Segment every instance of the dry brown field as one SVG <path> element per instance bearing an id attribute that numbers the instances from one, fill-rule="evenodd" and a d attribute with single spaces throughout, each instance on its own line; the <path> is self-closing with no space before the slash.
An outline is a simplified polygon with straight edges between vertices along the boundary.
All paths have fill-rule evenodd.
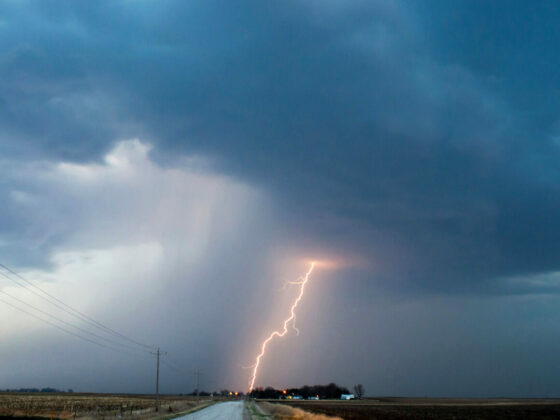
<path id="1" fill-rule="evenodd" d="M 348 401 L 333 400 L 311 401 L 288 401 L 268 400 L 272 403 L 289 405 L 308 412 L 339 417 L 348 420 L 385 420 L 394 419 L 401 420 L 434 419 L 465 420 L 478 419 L 483 420 L 496 419 L 500 420 L 505 419 L 560 419 L 560 400 L 556 399 L 440 399 L 418 398 L 380 398 Z"/>
<path id="2" fill-rule="evenodd" d="M 10 393 L 0 392 L 0 420 L 7 418 L 13 419 L 22 417 L 33 418 L 44 417 L 58 419 L 71 419 L 76 418 L 83 419 L 94 418 L 98 419 L 111 418 L 148 419 L 165 416 L 171 417 L 175 414 L 189 411 L 210 402 L 209 397 L 201 397 L 198 403 L 196 397 L 186 396 L 160 396 L 160 412 L 155 412 L 155 400 L 153 396 L 141 395 L 120 395 L 98 394 L 64 393 Z"/>

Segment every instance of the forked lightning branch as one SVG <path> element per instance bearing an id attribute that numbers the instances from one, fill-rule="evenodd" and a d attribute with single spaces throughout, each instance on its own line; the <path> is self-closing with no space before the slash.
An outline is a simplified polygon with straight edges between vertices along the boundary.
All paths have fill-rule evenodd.
<path id="1" fill-rule="evenodd" d="M 300 288 L 299 293 L 296 298 L 290 309 L 290 316 L 284 320 L 283 327 L 279 332 L 278 330 L 271 333 L 264 341 L 261 346 L 261 350 L 256 359 L 253 369 L 252 375 L 249 382 L 249 393 L 253 390 L 261 361 L 266 351 L 267 346 L 272 339 L 276 337 L 284 337 L 288 332 L 288 327 L 291 323 L 293 328 L 299 333 L 299 332 L 295 326 L 296 314 L 295 312 L 304 294 L 306 285 L 315 266 L 315 262 L 312 262 L 309 269 L 301 281 L 292 283 L 295 284 L 299 284 Z"/>

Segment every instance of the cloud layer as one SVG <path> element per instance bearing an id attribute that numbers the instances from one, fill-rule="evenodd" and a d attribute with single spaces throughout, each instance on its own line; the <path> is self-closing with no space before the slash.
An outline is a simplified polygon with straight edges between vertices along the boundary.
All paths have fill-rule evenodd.
<path id="1" fill-rule="evenodd" d="M 309 258 L 337 261 L 338 270 L 323 270 L 301 321 L 310 335 L 280 344 L 271 360 L 298 357 L 289 369 L 267 367 L 262 382 L 282 386 L 317 381 L 363 382 L 373 392 L 425 394 L 544 394 L 555 388 L 554 380 L 537 380 L 550 356 L 520 362 L 541 341 L 551 350 L 558 346 L 550 329 L 558 288 L 559 256 L 558 125 L 554 42 L 559 9 L 543 3 L 512 2 L 507 10 L 486 2 L 462 1 L 449 5 L 378 0 L 366 2 L 163 1 L 66 3 L 6 2 L 0 22 L 0 190 L 6 201 L 0 210 L 0 249 L 3 261 L 22 270 L 56 294 L 72 300 L 85 311 L 190 356 L 180 357 L 186 365 L 201 364 L 218 382 L 214 386 L 240 386 L 246 382 L 241 365 L 248 364 L 264 330 L 276 325 L 291 294 L 277 291 L 285 281 L 298 277 Z M 484 374 L 468 376 L 475 364 L 491 369 L 498 357 L 504 364 L 486 390 L 476 388 Z M 1 330 L 22 344 L 22 328 L 36 328 L 23 318 Z M 522 391 L 509 388 L 511 366 L 518 366 L 516 378 L 528 385 Z M 447 387 L 443 376 L 453 364 L 456 389 Z M 315 357 L 317 342 L 329 350 L 329 357 Z M 447 343 L 450 334 L 454 343 L 473 342 L 471 351 Z M 512 305 L 527 309 L 524 316 L 509 309 Z M 417 372 L 416 380 L 406 377 L 407 368 Z M 110 382 L 121 390 L 125 385 L 116 378 Z M 22 374 L 16 366 L 8 382 Z M 83 384 L 103 391 L 103 383 Z M 22 386 L 30 385 L 31 377 L 21 377 Z M 178 379 L 169 389 L 187 386 Z M 405 349 L 419 348 L 417 356 Z"/>

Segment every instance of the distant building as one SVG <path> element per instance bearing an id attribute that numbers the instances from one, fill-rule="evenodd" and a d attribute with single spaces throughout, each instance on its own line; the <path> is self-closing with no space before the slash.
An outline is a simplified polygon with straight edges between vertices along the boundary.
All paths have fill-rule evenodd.
<path id="1" fill-rule="evenodd" d="M 341 396 L 341 400 L 350 400 L 355 399 L 355 395 L 353 394 L 342 394 Z"/>

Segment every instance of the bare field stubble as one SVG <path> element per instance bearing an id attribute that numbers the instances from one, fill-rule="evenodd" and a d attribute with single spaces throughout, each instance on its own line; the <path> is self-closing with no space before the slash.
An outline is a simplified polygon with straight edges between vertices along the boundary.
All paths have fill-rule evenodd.
<path id="1" fill-rule="evenodd" d="M 389 420 L 442 419 L 465 420 L 478 419 L 482 420 L 499 419 L 560 419 L 560 400 L 544 399 L 540 400 L 526 399 L 428 399 L 382 398 L 380 399 L 367 399 L 356 401 L 330 401 L 326 400 L 318 401 L 269 401 L 272 405 L 287 406 L 303 410 L 306 412 L 339 417 L 346 420 Z"/>
<path id="2" fill-rule="evenodd" d="M 344 420 L 340 417 L 306 411 L 299 408 L 290 406 L 286 404 L 277 404 L 266 402 L 260 402 L 259 406 L 264 413 L 272 415 L 275 420 L 288 419 L 323 420 Z"/>
<path id="3" fill-rule="evenodd" d="M 45 394 L 41 393 L 2 393 L 0 395 L 0 418 L 5 417 L 15 418 L 22 417 L 52 417 L 62 419 L 78 418 L 82 419 L 112 417 L 150 419 L 187 411 L 194 409 L 198 406 L 208 404 L 210 400 L 201 398 L 200 402 L 196 402 L 196 397 L 186 396 L 160 396 L 160 412 L 155 412 L 155 401 L 153 396 L 119 395 L 64 393 Z"/>

